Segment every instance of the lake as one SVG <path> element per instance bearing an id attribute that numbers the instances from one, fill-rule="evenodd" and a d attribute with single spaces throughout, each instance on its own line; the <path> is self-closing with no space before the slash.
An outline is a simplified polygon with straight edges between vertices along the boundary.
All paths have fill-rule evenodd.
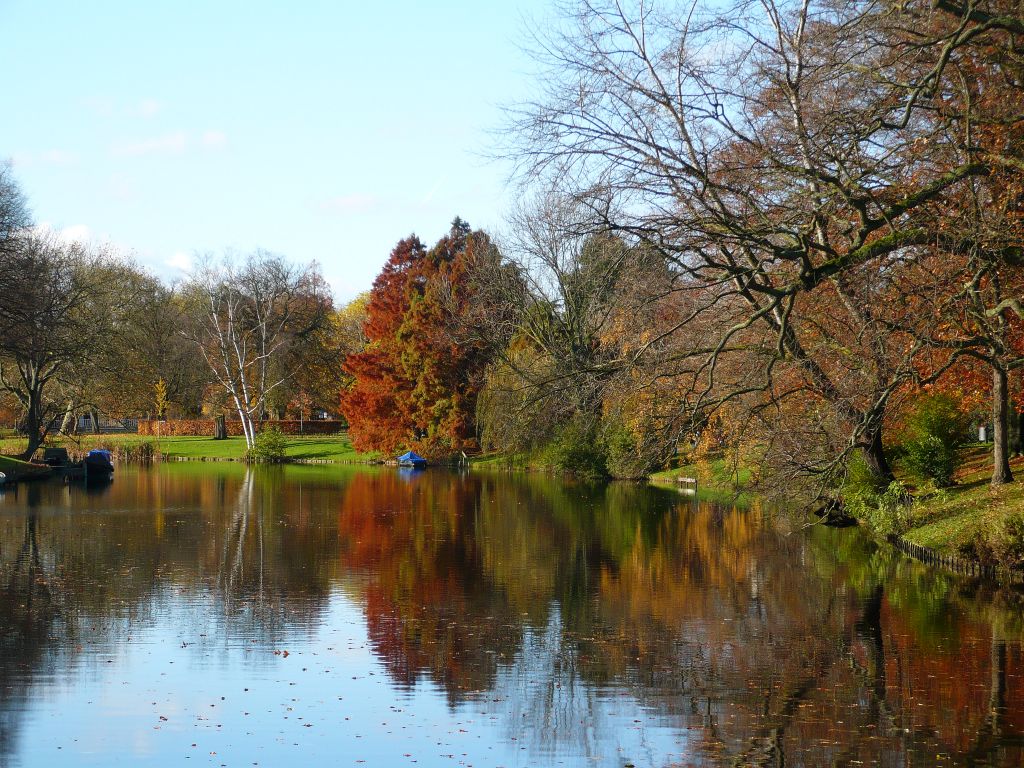
<path id="1" fill-rule="evenodd" d="M 801 529 L 761 509 L 695 500 L 674 491 L 628 484 L 586 485 L 539 476 L 349 467 L 257 467 L 234 464 L 171 463 L 150 468 L 119 467 L 113 484 L 93 488 L 47 481 L 0 491 L 0 765 L 425 766 L 1024 765 L 1024 596 L 931 570 L 852 530 Z"/>

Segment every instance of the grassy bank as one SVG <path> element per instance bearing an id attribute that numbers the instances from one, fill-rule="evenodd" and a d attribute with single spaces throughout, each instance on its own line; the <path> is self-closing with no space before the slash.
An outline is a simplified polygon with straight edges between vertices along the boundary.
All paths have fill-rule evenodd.
<path id="1" fill-rule="evenodd" d="M 732 459 L 719 457 L 704 462 L 688 464 L 654 473 L 650 477 L 651 481 L 657 483 L 678 483 L 680 477 L 697 479 L 699 484 L 705 485 L 710 489 L 725 491 L 744 491 L 750 488 L 754 472 L 748 467 L 737 465 Z"/>
<path id="2" fill-rule="evenodd" d="M 231 437 L 225 440 L 215 440 L 210 437 L 177 436 L 157 438 L 148 436 L 107 434 L 80 436 L 76 439 L 58 438 L 47 442 L 47 446 L 64 446 L 71 454 L 80 454 L 96 447 L 110 448 L 117 456 L 128 458 L 149 451 L 149 447 L 166 459 L 219 460 L 242 460 L 246 447 L 243 437 Z M 369 463 L 380 458 L 377 453 L 361 453 L 355 450 L 346 434 L 326 436 L 287 436 L 285 453 L 288 459 L 340 463 Z M 25 439 L 7 438 L 0 441 L 0 454 L 17 455 L 27 448 Z"/>
<path id="3" fill-rule="evenodd" d="M 1017 458 L 1010 463 L 1018 481 L 996 488 L 989 486 L 992 470 L 990 447 L 973 446 L 963 450 L 963 463 L 956 477 L 956 485 L 940 490 L 916 490 L 914 502 L 908 512 L 907 523 L 902 535 L 910 542 L 931 548 L 942 553 L 989 560 L 1013 561 L 1024 555 L 1024 527 L 1024 522 L 1024 458 Z"/>
<path id="4" fill-rule="evenodd" d="M 898 530 L 906 541 L 934 550 L 941 555 L 979 561 L 986 565 L 1024 567 L 1024 457 L 1015 458 L 1011 463 L 1017 481 L 997 488 L 989 486 L 992 472 L 991 445 L 973 445 L 962 450 L 960 467 L 952 487 L 940 489 L 921 483 L 897 460 L 895 467 L 896 476 L 912 494 L 912 503 L 902 512 L 903 518 Z M 651 482 L 677 486 L 679 477 L 697 478 L 702 497 L 752 495 L 753 473 L 749 467 L 737 466 L 729 458 L 715 458 L 699 464 L 691 464 L 655 473 L 651 477 Z"/>
<path id="5" fill-rule="evenodd" d="M 43 477 L 49 474 L 50 470 L 47 468 L 25 462 L 9 456 L 0 455 L 0 471 L 6 476 L 6 482 Z"/>

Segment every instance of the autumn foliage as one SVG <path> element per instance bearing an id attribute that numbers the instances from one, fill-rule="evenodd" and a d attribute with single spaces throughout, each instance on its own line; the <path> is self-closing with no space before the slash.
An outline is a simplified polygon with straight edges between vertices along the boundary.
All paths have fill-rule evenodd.
<path id="1" fill-rule="evenodd" d="M 488 237 L 456 218 L 449 232 L 429 251 L 415 235 L 398 242 L 371 291 L 364 328 L 367 344 L 363 350 L 346 358 L 345 369 L 354 379 L 341 396 L 341 408 L 349 424 L 355 448 L 391 452 L 410 447 L 430 456 L 443 456 L 476 446 L 475 406 L 488 356 L 486 344 L 475 335 L 469 320 L 475 297 L 472 274 L 480 261 L 494 258 L 496 252 Z"/>

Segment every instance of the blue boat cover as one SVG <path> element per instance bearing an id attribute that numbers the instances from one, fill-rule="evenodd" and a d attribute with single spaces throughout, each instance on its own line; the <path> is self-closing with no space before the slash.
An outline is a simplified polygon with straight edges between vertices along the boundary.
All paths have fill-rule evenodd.
<path id="1" fill-rule="evenodd" d="M 403 462 L 421 463 L 425 463 L 427 461 L 424 458 L 412 451 L 410 451 L 398 457 L 398 461 Z"/>
<path id="2" fill-rule="evenodd" d="M 92 456 L 103 457 L 109 461 L 112 455 L 110 450 L 103 449 L 93 449 L 88 452 L 88 456 Z"/>

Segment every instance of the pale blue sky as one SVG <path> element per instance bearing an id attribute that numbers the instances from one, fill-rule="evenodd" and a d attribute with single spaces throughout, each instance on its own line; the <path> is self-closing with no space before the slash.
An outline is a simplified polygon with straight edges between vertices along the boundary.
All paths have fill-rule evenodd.
<path id="1" fill-rule="evenodd" d="M 368 288 L 396 240 L 414 231 L 429 243 L 440 237 L 456 214 L 478 227 L 498 227 L 510 195 L 505 188 L 505 168 L 480 157 L 494 142 L 490 132 L 501 124 L 500 106 L 524 97 L 531 87 L 530 62 L 519 48 L 526 36 L 523 18 L 545 18 L 549 0 L 396 2 L 219 2 L 135 0 L 58 1 L 0 0 L 0 68 L 5 74 L 3 119 L 0 123 L 0 157 L 10 157 L 38 223 L 134 251 L 139 261 L 166 277 L 180 276 L 193 252 L 264 247 L 299 261 L 318 260 L 341 302 Z"/>

